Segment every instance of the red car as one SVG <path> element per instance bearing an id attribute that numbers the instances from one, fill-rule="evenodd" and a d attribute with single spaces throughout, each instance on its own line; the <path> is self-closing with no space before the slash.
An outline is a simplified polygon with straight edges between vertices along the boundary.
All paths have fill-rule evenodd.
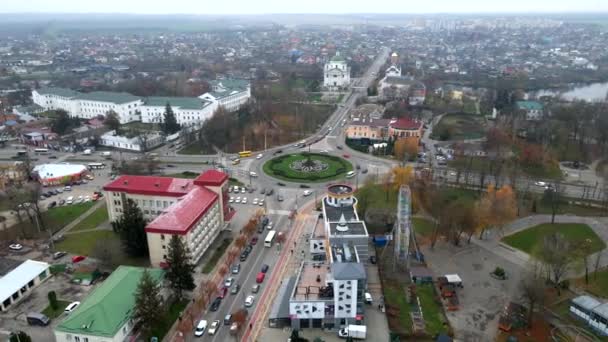
<path id="1" fill-rule="evenodd" d="M 219 292 L 220 292 L 219 297 L 223 299 L 226 295 L 228 291 L 228 288 L 226 287 L 222 287 Z"/>
<path id="2" fill-rule="evenodd" d="M 72 258 L 72 262 L 75 263 L 77 263 L 85 259 L 87 257 L 83 256 L 73 256 Z"/>
<path id="3" fill-rule="evenodd" d="M 262 272 L 259 272 L 256 277 L 256 283 L 263 283 L 266 274 Z"/>
<path id="4" fill-rule="evenodd" d="M 256 245 L 258 241 L 258 237 L 253 237 L 251 240 L 250 244 L 252 245 Z"/>
<path id="5" fill-rule="evenodd" d="M 343 154 L 343 157 L 348 159 L 349 157 L 350 159 L 350 155 L 346 154 Z"/>

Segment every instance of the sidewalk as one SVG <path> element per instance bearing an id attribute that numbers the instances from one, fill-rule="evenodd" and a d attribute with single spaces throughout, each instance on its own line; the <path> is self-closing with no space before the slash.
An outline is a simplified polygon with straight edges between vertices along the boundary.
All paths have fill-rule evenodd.
<path id="1" fill-rule="evenodd" d="M 94 205 L 81 215 L 70 223 L 62 228 L 62 229 L 56 232 L 53 236 L 57 236 L 62 235 L 68 232 L 77 225 L 90 215 L 101 206 L 105 205 L 105 200 L 106 199 L 102 198 L 101 199 L 97 201 Z"/>

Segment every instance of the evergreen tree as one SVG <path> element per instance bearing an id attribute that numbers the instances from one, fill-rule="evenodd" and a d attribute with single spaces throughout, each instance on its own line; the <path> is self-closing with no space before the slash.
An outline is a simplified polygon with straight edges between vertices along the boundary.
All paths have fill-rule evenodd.
<path id="1" fill-rule="evenodd" d="M 193 276 L 194 270 L 194 265 L 190 263 L 190 259 L 187 253 L 187 250 L 181 238 L 176 235 L 173 235 L 169 243 L 167 254 L 167 262 L 169 266 L 167 270 L 166 277 L 170 283 L 170 287 L 174 290 L 177 297 L 180 301 L 182 298 L 182 292 L 185 290 L 189 291 L 194 289 L 195 285 Z"/>
<path id="2" fill-rule="evenodd" d="M 9 342 L 32 342 L 32 341 L 31 337 L 24 332 L 22 331 L 20 331 L 16 333 L 12 333 L 10 336 Z"/>
<path id="3" fill-rule="evenodd" d="M 47 295 L 49 302 L 50 307 L 54 310 L 57 310 L 58 306 L 57 298 L 56 295 L 55 291 L 49 291 Z"/>
<path id="4" fill-rule="evenodd" d="M 146 222 L 141 211 L 133 200 L 127 199 L 123 206 L 123 214 L 120 219 L 112 223 L 113 230 L 120 235 L 126 253 L 135 257 L 142 257 L 148 255 L 148 251 L 147 238 L 145 230 Z"/>
<path id="5" fill-rule="evenodd" d="M 165 317 L 163 307 L 163 303 L 158 284 L 156 282 L 151 276 L 147 270 L 144 270 L 140 279 L 135 295 L 135 305 L 133 319 L 141 323 L 141 330 L 146 337 L 151 337 L 153 329 L 163 325 Z"/>
<path id="6" fill-rule="evenodd" d="M 178 132 L 180 130 L 180 126 L 177 122 L 175 115 L 169 103 L 167 103 L 164 115 L 163 132 L 168 135 Z"/>
<path id="7" fill-rule="evenodd" d="M 117 113 L 112 110 L 111 110 L 106 113 L 106 115 L 104 119 L 104 125 L 110 129 L 111 130 L 113 130 L 118 131 L 120 127 L 120 121 L 118 117 Z"/>

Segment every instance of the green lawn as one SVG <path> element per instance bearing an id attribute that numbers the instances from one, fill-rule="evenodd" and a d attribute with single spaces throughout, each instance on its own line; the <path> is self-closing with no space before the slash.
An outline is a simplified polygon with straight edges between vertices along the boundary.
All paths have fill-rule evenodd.
<path id="1" fill-rule="evenodd" d="M 289 166 L 299 160 L 305 160 L 308 153 L 296 153 L 277 157 L 268 161 L 262 166 L 265 173 L 276 178 L 288 181 L 301 182 L 323 182 L 343 177 L 343 175 L 354 169 L 351 163 L 344 159 L 327 155 L 310 153 L 311 159 L 320 161 L 327 164 L 328 167 L 324 170 L 317 172 L 306 173 L 293 170 Z"/>
<path id="2" fill-rule="evenodd" d="M 205 145 L 200 141 L 196 141 L 184 147 L 179 151 L 178 150 L 178 154 L 193 155 L 200 155 L 215 154 L 216 152 L 210 147 Z"/>
<path id="3" fill-rule="evenodd" d="M 447 333 L 448 330 L 447 325 L 443 326 L 445 321 L 443 314 L 442 304 L 435 299 L 436 295 L 433 285 L 425 284 L 425 285 L 416 285 L 416 293 L 419 297 L 426 326 L 426 330 L 429 335 L 434 336 L 440 333 Z"/>
<path id="4" fill-rule="evenodd" d="M 531 254 L 544 237 L 552 233 L 557 232 L 561 233 L 567 240 L 576 245 L 588 240 L 590 244 L 589 253 L 591 254 L 603 249 L 606 247 L 605 243 L 597 236 L 589 226 L 585 224 L 567 223 L 559 223 L 553 224 L 547 223 L 532 227 L 505 237 L 501 240 L 511 246 L 529 254 Z"/>
<path id="5" fill-rule="evenodd" d="M 414 229 L 415 233 L 419 235 L 425 237 L 429 237 L 432 235 L 434 228 L 434 223 L 431 221 L 427 219 L 423 218 L 412 218 L 412 222 Z"/>
<path id="6" fill-rule="evenodd" d="M 435 125 L 431 134 L 431 138 L 441 140 L 451 140 L 474 139 L 482 138 L 485 134 L 485 130 L 483 126 L 483 121 L 480 116 L 467 114 L 448 114 L 443 116 L 441 120 Z"/>
<path id="7" fill-rule="evenodd" d="M 93 229 L 105 222 L 108 221 L 108 215 L 106 205 L 103 205 L 97 209 L 78 224 L 70 230 L 72 231 L 76 231 Z"/>
<path id="8" fill-rule="evenodd" d="M 576 280 L 577 286 L 584 288 L 589 292 L 599 297 L 608 298 L 608 269 L 598 270 L 597 275 L 596 272 L 589 274 L 589 284 L 585 286 L 585 280 L 584 276 Z M 590 260 L 590 264 L 596 261 L 594 260 Z"/>
<path id="9" fill-rule="evenodd" d="M 53 233 L 58 231 L 91 208 L 94 202 L 88 202 L 79 204 L 62 206 L 51 209 L 42 213 L 42 217 L 47 229 L 51 229 Z M 10 236 L 22 236 L 24 232 L 28 236 L 37 236 L 48 237 L 48 232 L 44 231 L 39 233 L 36 225 L 31 223 L 26 215 L 22 215 L 23 221 L 22 223 L 11 226 L 7 231 Z"/>
<path id="10" fill-rule="evenodd" d="M 97 241 L 112 240 L 119 241 L 119 236 L 111 230 L 94 230 L 96 231 L 77 232 L 73 234 L 66 234 L 64 240 L 55 244 L 55 249 L 68 252 L 74 254 L 87 256 L 91 255 Z M 133 258 L 128 256 L 122 250 L 118 250 L 115 255 L 116 259 L 116 264 L 121 265 L 146 266 L 148 265 L 148 258 Z"/>
<path id="11" fill-rule="evenodd" d="M 164 320 L 163 318 L 163 324 L 155 328 L 152 333 L 152 336 L 157 336 L 161 342 L 173 324 L 178 318 L 180 314 L 186 307 L 188 303 L 188 300 L 183 300 L 180 302 L 176 301 L 171 304 L 167 310 L 166 315 Z"/>
<path id="12" fill-rule="evenodd" d="M 57 300 L 57 310 L 53 310 L 49 304 L 42 312 L 45 315 L 51 319 L 57 318 L 58 317 L 63 313 L 65 309 L 70 303 L 71 302 L 65 301 Z"/>
<path id="13" fill-rule="evenodd" d="M 506 175 L 512 174 L 513 167 L 517 167 L 519 172 L 534 177 L 546 179 L 561 179 L 563 176 L 558 164 L 554 164 L 550 166 L 542 167 L 534 167 L 522 165 L 513 165 L 512 161 L 508 161 L 503 165 L 502 174 Z M 487 158 L 475 157 L 470 160 L 466 157 L 461 158 L 457 158 L 448 162 L 448 166 L 464 170 L 470 167 L 471 172 L 487 172 L 490 168 L 489 162 Z M 464 171 L 461 173 L 460 183 L 464 183 L 465 179 Z M 468 182 L 474 184 L 476 183 L 470 180 Z"/>
<path id="14" fill-rule="evenodd" d="M 391 282 L 385 282 L 383 290 L 384 290 L 385 302 L 389 305 L 396 307 L 399 311 L 397 318 L 397 322 L 393 322 L 393 320 L 389 318 L 389 328 L 394 332 L 401 334 L 412 334 L 412 323 L 410 314 L 411 306 L 408 302 L 405 294 L 406 288 L 395 283 Z"/>
<path id="15" fill-rule="evenodd" d="M 221 244 L 213 252 L 213 253 L 205 265 L 202 269 L 203 274 L 204 273 L 209 273 L 213 270 L 215 266 L 222 256 L 226 251 L 232 240 L 231 238 L 227 238 L 223 240 L 222 240 Z"/>

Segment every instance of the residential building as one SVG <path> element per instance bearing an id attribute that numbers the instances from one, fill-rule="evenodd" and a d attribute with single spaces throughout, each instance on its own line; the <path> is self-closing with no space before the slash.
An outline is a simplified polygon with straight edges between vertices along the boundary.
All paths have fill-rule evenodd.
<path id="1" fill-rule="evenodd" d="M 69 314 L 54 330 L 55 340 L 59 342 L 118 342 L 131 340 L 133 329 L 137 323 L 133 317 L 136 298 L 136 290 L 145 268 L 126 266 L 119 266 L 114 272 L 85 298 L 76 309 Z M 160 269 L 146 269 L 152 278 L 161 286 L 164 276 L 164 271 Z"/>
<path id="2" fill-rule="evenodd" d="M 4 312 L 10 309 L 10 307 L 18 302 L 28 295 L 32 290 L 50 277 L 49 264 L 43 262 L 32 260 L 26 260 L 8 273 L 0 278 L 0 312 Z"/>
<path id="3" fill-rule="evenodd" d="M 179 236 L 190 250 L 192 261 L 197 262 L 224 227 L 230 216 L 228 201 L 228 175 L 215 170 L 209 170 L 204 172 L 195 179 L 186 179 L 150 176 L 121 176 L 104 187 L 106 201 L 110 221 L 115 221 L 122 215 L 124 203 L 129 199 L 134 201 L 142 211 L 145 218 L 150 221 L 145 229 L 147 234 L 150 261 L 153 266 L 165 266 L 167 244 L 173 235 Z"/>
<path id="4" fill-rule="evenodd" d="M 543 105 L 536 101 L 516 101 L 516 107 L 517 109 L 525 112 L 526 116 L 526 120 L 540 120 L 543 116 Z"/>
<path id="5" fill-rule="evenodd" d="M 177 121 L 177 123 L 184 127 L 198 126 L 211 117 L 217 108 L 217 102 L 211 102 L 200 98 L 182 97 L 147 97 L 144 101 L 141 107 L 141 121 L 145 123 L 163 123 L 167 104 L 170 105 Z"/>
<path id="6" fill-rule="evenodd" d="M 251 99 L 251 89 L 249 81 L 238 79 L 225 79 L 221 80 L 217 80 L 210 82 L 213 90 L 198 97 L 209 102 L 216 103 L 218 107 L 222 107 L 228 111 L 232 112 L 237 110 Z"/>
<path id="7" fill-rule="evenodd" d="M 361 118 L 353 118 L 349 125 L 346 128 L 346 137 L 350 139 L 367 139 L 375 141 L 384 140 L 388 139 L 388 126 L 391 120 L 389 119 L 375 119 L 367 117 L 363 117 Z"/>
<path id="8" fill-rule="evenodd" d="M 146 151 L 156 147 L 165 142 L 165 138 L 157 132 L 142 133 L 144 136 L 129 136 L 117 135 L 116 131 L 112 130 L 104 134 L 100 137 L 99 144 L 103 146 L 111 147 L 119 149 L 135 151 Z"/>
<path id="9" fill-rule="evenodd" d="M 81 118 L 90 119 L 100 116 L 105 116 L 108 112 L 112 111 L 116 113 L 121 123 L 126 123 L 139 120 L 140 116 L 139 111 L 142 101 L 139 97 L 126 93 L 120 93 L 100 91 L 87 93 L 83 93 L 61 88 L 40 88 L 32 91 L 32 98 L 34 103 L 42 107 L 46 110 L 56 110 L 61 109 L 66 111 L 69 116 Z"/>
<path id="10" fill-rule="evenodd" d="M 324 69 L 324 87 L 332 91 L 336 91 L 341 89 L 346 88 L 350 85 L 350 75 L 351 69 L 348 65 L 345 59 L 337 51 L 335 56 L 331 58 L 329 62 L 325 64 Z"/>

